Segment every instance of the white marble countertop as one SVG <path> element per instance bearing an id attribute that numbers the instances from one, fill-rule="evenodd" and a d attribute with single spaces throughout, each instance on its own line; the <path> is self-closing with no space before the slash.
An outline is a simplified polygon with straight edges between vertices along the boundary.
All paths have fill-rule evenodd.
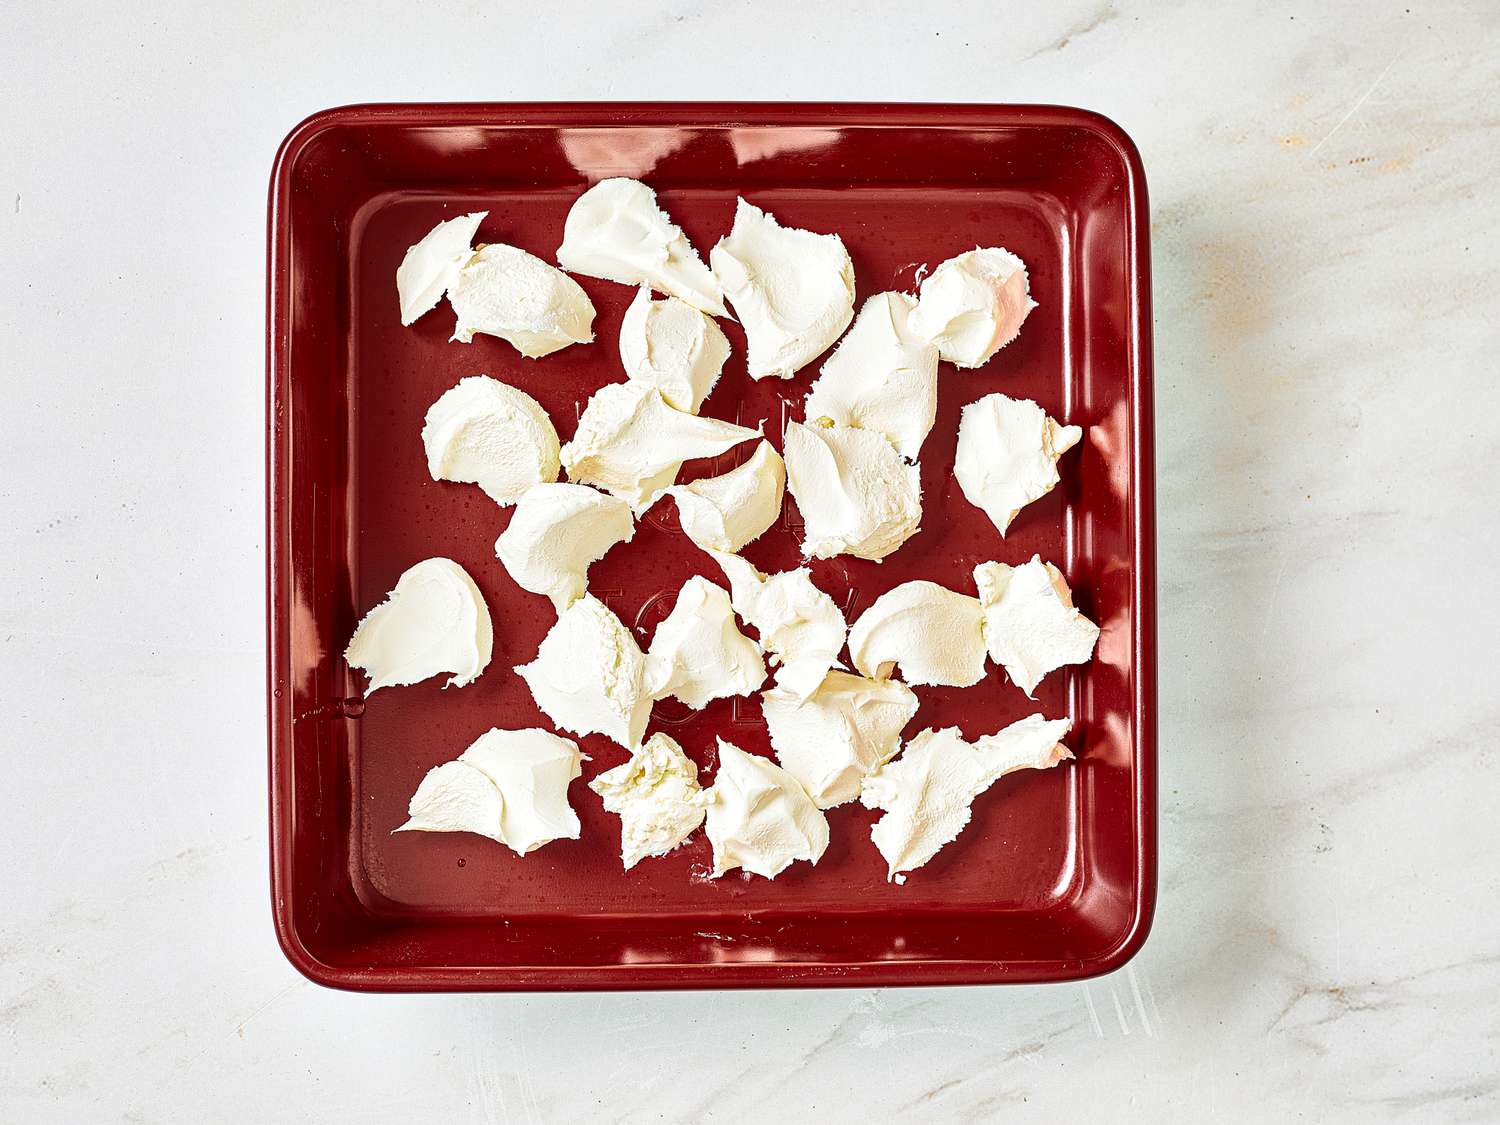
<path id="1" fill-rule="evenodd" d="M 1447 1121 L 1500 1119 L 1500 931 L 1493 922 L 1500 832 L 1493 742 L 1500 438 L 1500 253 L 1495 242 L 1500 14 L 1492 3 L 1116 4 L 1085 0 L 988 17 L 974 3 L 872 4 L 859 20 L 812 3 L 552 3 L 532 17 L 492 4 L 87 5 L 18 0 L 0 38 L 0 263 L 0 459 L 4 811 L 0 828 L 0 1118 L 18 1121 L 744 1121 L 806 1111 L 810 1120 Z M 1035 988 L 660 995 L 373 997 L 330 993 L 300 979 L 275 948 L 266 894 L 262 568 L 263 211 L 270 157 L 283 134 L 310 110 L 355 100 L 699 98 L 1053 101 L 1095 108 L 1120 121 L 1142 147 L 1153 198 L 1159 443 L 1162 875 L 1155 933 L 1129 969 L 1092 983 Z"/>

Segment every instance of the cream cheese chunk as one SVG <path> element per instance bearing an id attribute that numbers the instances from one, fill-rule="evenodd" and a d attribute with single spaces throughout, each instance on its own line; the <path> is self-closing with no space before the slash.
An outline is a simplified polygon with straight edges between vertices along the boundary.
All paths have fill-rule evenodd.
<path id="1" fill-rule="evenodd" d="M 823 421 L 883 433 L 902 456 L 913 462 L 934 422 L 937 402 L 938 349 L 911 330 L 908 323 L 915 299 L 899 292 L 886 292 L 867 299 L 853 325 L 824 364 L 805 401 L 805 418 L 810 425 Z"/>
<path id="2" fill-rule="evenodd" d="M 546 483 L 534 485 L 520 497 L 510 523 L 496 541 L 495 552 L 514 581 L 527 591 L 549 597 L 559 614 L 586 592 L 588 568 L 616 544 L 632 540 L 635 525 L 628 503 L 583 485 L 564 483 Z"/>
<path id="3" fill-rule="evenodd" d="M 408 804 L 408 820 L 392 831 L 449 832 L 472 832 L 501 842 L 501 824 L 504 812 L 504 801 L 497 786 L 488 776 L 467 762 L 452 760 L 427 771 Z"/>
<path id="4" fill-rule="evenodd" d="M 645 285 L 679 299 L 704 312 L 720 316 L 727 315 L 717 281 L 677 225 L 673 223 L 659 205 L 654 191 L 642 182 L 626 178 L 610 178 L 593 185 L 575 201 L 565 221 L 563 242 L 556 253 L 560 266 L 572 272 L 630 285 Z"/>
<path id="5" fill-rule="evenodd" d="M 748 348 L 747 365 L 750 376 L 757 380 L 771 376 L 788 379 L 833 344 L 852 320 L 855 291 L 853 264 L 839 236 L 780 226 L 775 217 L 740 198 L 731 232 L 709 254 L 713 272 L 745 329 Z"/>
<path id="6" fill-rule="evenodd" d="M 491 499 L 503 506 L 514 504 L 531 486 L 557 480 L 560 464 L 559 436 L 539 402 L 523 391 L 486 375 L 466 376 L 436 400 L 427 410 L 421 435 L 431 479 L 478 484 Z"/>
<path id="7" fill-rule="evenodd" d="M 967 500 L 983 510 L 1003 536 L 1020 509 L 1050 491 L 1059 481 L 1057 460 L 1081 440 L 1083 431 L 1079 426 L 1061 426 L 1032 401 L 1013 399 L 995 392 L 965 406 L 960 419 L 954 473 Z"/>
<path id="8" fill-rule="evenodd" d="M 457 318 L 452 340 L 468 344 L 477 333 L 506 339 L 526 358 L 541 358 L 571 344 L 592 342 L 595 310 L 586 293 L 571 277 L 540 259 L 514 246 L 496 243 L 482 247 L 465 264 L 447 292 Z"/>
<path id="9" fill-rule="evenodd" d="M 644 858 L 662 856 L 681 845 L 704 820 L 705 810 L 696 767 L 675 740 L 663 733 L 655 733 L 631 754 L 630 760 L 599 775 L 588 786 L 602 798 L 605 810 L 621 817 L 621 857 L 624 869 L 629 870 Z"/>
<path id="10" fill-rule="evenodd" d="M 908 743 L 900 757 L 878 768 L 864 782 L 860 801 L 868 808 L 886 812 L 871 828 L 871 838 L 888 865 L 888 880 L 905 882 L 902 873 L 922 867 L 944 846 L 954 840 L 970 820 L 972 802 L 1001 777 L 1018 769 L 1047 769 L 1073 756 L 1059 741 L 1069 730 L 1069 720 L 1048 720 L 1034 714 L 993 735 L 983 736 L 971 743 L 964 740 L 956 727 L 922 731 Z"/>
<path id="11" fill-rule="evenodd" d="M 475 212 L 438 223 L 427 235 L 408 249 L 395 275 L 402 326 L 408 326 L 436 306 L 457 278 L 460 271 L 473 255 L 472 240 L 487 212 Z"/>
<path id="12" fill-rule="evenodd" d="M 403 573 L 384 601 L 369 611 L 359 624 L 344 653 L 347 663 L 369 674 L 366 697 L 382 687 L 410 685 L 438 674 L 449 673 L 448 686 L 463 687 L 479 676 L 491 660 L 493 640 L 492 620 L 480 591 L 466 571 L 454 561 L 440 557 L 423 560 Z"/>
<path id="13" fill-rule="evenodd" d="M 594 485 L 628 502 L 636 514 L 644 512 L 675 479 L 684 461 L 714 456 L 759 435 L 758 431 L 710 418 L 700 418 L 671 407 L 654 386 L 628 381 L 604 386 L 590 396 L 572 440 L 561 448 L 561 461 L 571 481 Z"/>
<path id="14" fill-rule="evenodd" d="M 908 685 L 969 687 L 983 679 L 987 652 L 982 628 L 983 610 L 979 600 L 925 580 L 904 582 L 877 598 L 850 627 L 849 646 L 852 661 L 861 674 L 882 681 L 897 671 Z"/>
<path id="15" fill-rule="evenodd" d="M 804 701 L 778 688 L 762 693 L 763 711 L 773 748 L 782 767 L 802 784 L 819 808 L 830 808 L 857 798 L 865 776 L 895 755 L 900 745 L 900 732 L 919 707 L 917 697 L 905 684 L 891 680 L 880 681 L 831 670 L 814 693 Z"/>
<path id="16" fill-rule="evenodd" d="M 941 358 L 963 368 L 979 367 L 1018 335 L 1023 321 L 1036 304 L 1030 297 L 1026 266 L 1017 256 L 1002 248 L 979 248 L 943 261 L 920 285 L 918 303 L 910 322 L 913 331 L 937 345 Z"/>
<path id="17" fill-rule="evenodd" d="M 682 529 L 692 542 L 705 551 L 737 552 L 771 527 L 781 514 L 786 480 L 785 463 L 769 442 L 762 440 L 749 460 L 725 474 L 697 480 L 664 490 L 675 500 Z"/>
<path id="18" fill-rule="evenodd" d="M 652 700 L 644 685 L 644 654 L 619 618 L 592 594 L 585 594 L 560 614 L 531 663 L 514 669 L 526 682 L 538 707 L 560 728 L 579 735 L 602 734 L 630 750 L 639 745 L 649 719 Z"/>
<path id="19" fill-rule="evenodd" d="M 581 774 L 581 756 L 576 743 L 541 729 L 503 730 L 491 728 L 453 761 L 437 766 L 426 774 L 409 803 L 408 821 L 394 831 L 471 832 L 496 840 L 523 856 L 556 839 L 578 839 L 581 825 L 567 798 L 568 785 Z"/>
<path id="20" fill-rule="evenodd" d="M 642 287 L 624 315 L 619 336 L 620 361 L 629 379 L 656 387 L 671 407 L 695 415 L 716 383 L 730 352 L 729 342 L 714 320 L 693 306 L 673 296 L 660 301 L 652 300 L 649 288 Z"/>
<path id="21" fill-rule="evenodd" d="M 760 646 L 740 632 L 728 593 L 702 576 L 693 576 L 683 584 L 671 612 L 657 627 L 646 655 L 645 686 L 654 700 L 672 696 L 693 709 L 701 709 L 714 699 L 747 695 L 763 684 L 766 674 Z"/>
<path id="22" fill-rule="evenodd" d="M 771 655 L 771 663 L 776 666 L 775 685 L 796 700 L 805 700 L 816 691 L 830 669 L 838 667 L 838 655 L 843 647 L 847 631 L 844 616 L 830 596 L 813 585 L 807 568 L 767 576 L 738 555 L 711 551 L 730 583 L 732 607 L 746 623 L 758 631 L 761 648 Z"/>
<path id="23" fill-rule="evenodd" d="M 1035 556 L 1017 568 L 999 562 L 985 562 L 976 567 L 973 573 L 984 613 L 984 634 L 990 657 L 1004 668 L 1011 680 L 1031 698 L 1042 677 L 1061 666 L 1086 662 L 1091 658 L 1100 628 L 1074 607 L 1069 588 L 1059 569 Z"/>
<path id="24" fill-rule="evenodd" d="M 795 422 L 788 425 L 784 445 L 788 485 L 804 521 L 803 556 L 822 559 L 847 554 L 874 561 L 883 559 L 919 530 L 922 512 L 918 466 L 907 464 L 883 434 L 846 426 L 803 425 Z"/>
<path id="25" fill-rule="evenodd" d="M 796 779 L 764 757 L 750 755 L 722 739 L 718 740 L 719 763 L 712 787 L 703 794 L 706 806 L 705 831 L 713 847 L 714 866 L 712 875 L 715 879 L 736 868 L 773 879 L 795 861 L 804 860 L 815 864 L 825 852 L 830 838 L 826 818 Z"/>

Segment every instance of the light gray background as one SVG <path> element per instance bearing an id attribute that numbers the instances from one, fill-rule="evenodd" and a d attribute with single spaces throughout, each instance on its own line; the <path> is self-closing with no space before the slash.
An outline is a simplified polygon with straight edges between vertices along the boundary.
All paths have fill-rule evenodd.
<path id="1" fill-rule="evenodd" d="M 6 7 L 0 37 L 0 698 L 0 1118 L 18 1121 L 741 1121 L 799 1112 L 826 1121 L 909 1120 L 1496 1120 L 1500 966 L 1496 725 L 1497 373 L 1500 12 L 1492 3 L 1066 3 L 1057 5 L 733 3 L 111 5 L 25 1 Z M 273 943 L 266 886 L 263 702 L 263 214 L 269 165 L 279 139 L 309 111 L 355 100 L 548 98 L 993 100 L 1076 103 L 1112 115 L 1141 145 L 1153 197 L 1161 570 L 1162 882 L 1155 934 L 1129 970 L 1087 985 L 981 990 L 515 997 L 370 997 L 329 993 L 298 978 Z"/>

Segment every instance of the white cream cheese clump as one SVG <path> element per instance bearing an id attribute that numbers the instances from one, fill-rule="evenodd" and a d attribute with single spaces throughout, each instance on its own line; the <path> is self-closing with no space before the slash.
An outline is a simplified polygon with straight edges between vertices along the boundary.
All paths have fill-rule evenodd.
<path id="1" fill-rule="evenodd" d="M 637 180 L 611 177 L 592 186 L 575 201 L 565 221 L 563 242 L 556 253 L 560 265 L 572 272 L 625 284 L 646 285 L 712 315 L 727 316 L 717 281 L 680 229 L 659 206 L 654 190 Z"/>
<path id="2" fill-rule="evenodd" d="M 408 326 L 436 306 L 457 278 L 461 269 L 473 255 L 472 240 L 487 212 L 475 212 L 438 223 L 427 235 L 408 249 L 395 275 L 402 326 Z"/>
<path id="3" fill-rule="evenodd" d="M 853 264 L 839 236 L 780 226 L 775 217 L 740 198 L 731 233 L 719 241 L 709 255 L 713 272 L 745 329 L 748 347 L 747 365 L 750 376 L 757 380 L 771 376 L 788 379 L 833 344 L 852 320 L 855 291 Z"/>
<path id="4" fill-rule="evenodd" d="M 437 766 L 426 774 L 409 803 L 408 820 L 394 831 L 471 832 L 496 840 L 523 856 L 554 840 L 580 838 L 580 821 L 568 801 L 567 788 L 581 773 L 581 756 L 576 743 L 541 729 L 502 730 L 491 728 L 453 761 Z"/>
<path id="5" fill-rule="evenodd" d="M 969 687 L 983 679 L 987 652 L 982 628 L 983 610 L 979 600 L 925 580 L 904 582 L 877 598 L 849 628 L 849 649 L 854 666 L 865 676 L 884 681 L 897 670 L 907 685 Z"/>
<path id="6" fill-rule="evenodd" d="M 356 629 L 344 653 L 347 663 L 369 674 L 366 697 L 382 687 L 409 685 L 442 673 L 451 674 L 446 686 L 463 687 L 479 676 L 491 660 L 493 640 L 492 620 L 480 591 L 466 571 L 454 561 L 440 557 L 423 560 L 403 573 L 384 601 L 369 611 Z"/>
<path id="7" fill-rule="evenodd" d="M 759 632 L 760 644 L 776 666 L 775 685 L 799 702 L 816 692 L 829 670 L 838 666 L 838 655 L 844 645 L 847 629 L 844 616 L 832 598 L 813 584 L 807 568 L 767 576 L 738 555 L 711 551 L 730 583 L 732 606 L 741 618 Z"/>
<path id="8" fill-rule="evenodd" d="M 716 878 L 737 867 L 769 879 L 777 876 L 795 861 L 804 860 L 815 864 L 825 852 L 830 838 L 826 818 L 796 779 L 764 757 L 748 754 L 722 739 L 718 740 L 719 763 L 712 788 L 703 793 L 706 806 L 705 831 L 713 847 L 714 866 L 712 876 Z"/>
<path id="9" fill-rule="evenodd" d="M 546 262 L 514 246 L 496 243 L 481 247 L 462 268 L 447 292 L 457 318 L 452 340 L 468 344 L 476 333 L 496 336 L 512 344 L 526 358 L 541 358 L 571 344 L 591 342 L 595 310 L 585 291 L 571 278 Z"/>
<path id="10" fill-rule="evenodd" d="M 510 523 L 497 540 L 494 551 L 514 581 L 527 591 L 549 597 L 559 614 L 586 591 L 588 568 L 616 544 L 632 540 L 635 524 L 628 503 L 586 486 L 566 483 L 546 483 L 534 485 L 520 497 Z"/>
<path id="11" fill-rule="evenodd" d="M 644 685 L 644 654 L 619 618 L 592 594 L 586 594 L 561 613 L 531 663 L 514 669 L 526 682 L 538 707 L 560 728 L 579 735 L 600 733 L 630 750 L 639 745 L 649 719 L 652 700 Z"/>
<path id="12" fill-rule="evenodd" d="M 647 287 L 639 289 L 622 321 L 619 338 L 620 361 L 629 379 L 655 386 L 671 407 L 696 415 L 716 383 L 731 350 L 723 331 L 708 315 L 673 296 L 659 301 L 653 300 Z"/>
<path id="13" fill-rule="evenodd" d="M 878 768 L 864 782 L 860 800 L 866 807 L 886 812 L 871 828 L 871 838 L 888 865 L 888 879 L 904 883 L 903 873 L 922 867 L 970 822 L 972 802 L 999 778 L 1018 769 L 1047 769 L 1073 756 L 1059 741 L 1071 726 L 1067 719 L 1047 721 L 1039 714 L 1025 718 L 994 735 L 982 736 L 973 743 L 965 741 L 956 727 L 922 731 L 909 742 L 899 758 Z"/>
<path id="14" fill-rule="evenodd" d="M 786 478 L 785 463 L 769 442 L 762 441 L 747 461 L 729 472 L 715 477 L 703 478 L 664 490 L 675 500 L 682 529 L 692 542 L 705 551 L 736 552 L 768 530 L 776 521 L 782 510 Z"/>
<path id="15" fill-rule="evenodd" d="M 527 393 L 487 375 L 466 376 L 436 400 L 427 410 L 421 435 L 431 479 L 476 484 L 501 507 L 513 504 L 533 485 L 557 480 L 560 464 L 560 444 L 554 427 L 540 404 Z"/>
<path id="16" fill-rule="evenodd" d="M 1017 568 L 998 562 L 985 562 L 975 568 L 974 575 L 984 613 L 984 635 L 990 656 L 1030 698 L 1044 675 L 1064 665 L 1083 663 L 1091 658 L 1100 629 L 1073 605 L 1070 590 L 1059 569 L 1035 556 Z"/>
<path id="17" fill-rule="evenodd" d="M 602 798 L 605 810 L 621 817 L 621 857 L 624 869 L 629 870 L 644 858 L 662 856 L 681 845 L 704 820 L 705 810 L 696 767 L 673 738 L 658 731 L 631 753 L 630 760 L 597 776 L 588 786 Z"/>
<path id="18" fill-rule="evenodd" d="M 937 345 L 941 358 L 961 368 L 979 367 L 1018 335 L 1023 322 L 1036 303 L 1030 296 L 1026 268 L 1021 259 L 1004 248 L 977 248 L 944 261 L 920 285 L 917 305 L 911 320 L 912 330 Z"/>
<path id="19" fill-rule="evenodd" d="M 787 426 L 784 448 L 789 487 L 804 521 L 802 552 L 806 557 L 825 559 L 845 553 L 877 562 L 893 552 L 921 528 L 922 508 L 918 466 L 907 464 L 882 433 L 845 426 L 805 425 L 793 422 Z"/>
<path id="20" fill-rule="evenodd" d="M 954 473 L 968 502 L 983 510 L 1003 536 L 1020 509 L 1049 492 L 1060 480 L 1056 465 L 1060 457 L 1082 439 L 1081 427 L 1060 425 L 1031 400 L 1018 400 L 995 392 L 965 406 L 961 412 Z"/>
<path id="21" fill-rule="evenodd" d="M 881 681 L 831 670 L 817 689 L 805 702 L 778 688 L 762 693 L 763 712 L 769 731 L 771 744 L 782 767 L 802 784 L 819 808 L 827 809 L 857 798 L 865 776 L 898 753 L 901 731 L 918 709 L 918 699 L 907 685 L 893 680 Z"/>
<path id="22" fill-rule="evenodd" d="M 646 510 L 666 488 L 672 485 L 685 460 L 716 456 L 741 442 L 759 437 L 758 431 L 710 418 L 701 418 L 670 407 L 655 386 L 628 381 L 604 386 L 593 394 L 585 407 L 572 440 L 561 448 L 561 461 L 571 481 L 594 485 L 628 502 L 637 515 Z"/>
<path id="23" fill-rule="evenodd" d="M 823 421 L 883 433 L 904 458 L 915 461 L 936 416 L 938 349 L 912 331 L 908 323 L 915 299 L 898 292 L 885 292 L 867 299 L 852 327 L 823 366 L 805 401 L 805 418 L 810 425 Z"/>
<path id="24" fill-rule="evenodd" d="M 682 586 L 671 612 L 657 627 L 646 656 L 645 687 L 654 700 L 672 695 L 696 711 L 715 699 L 749 694 L 761 685 L 767 675 L 759 645 L 739 631 L 728 593 L 702 576 L 692 576 Z"/>

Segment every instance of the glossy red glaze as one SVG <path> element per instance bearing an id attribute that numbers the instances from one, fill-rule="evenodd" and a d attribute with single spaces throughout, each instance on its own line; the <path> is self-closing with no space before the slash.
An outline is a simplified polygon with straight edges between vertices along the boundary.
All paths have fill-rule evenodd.
<path id="1" fill-rule="evenodd" d="M 1155 896 L 1155 617 L 1148 226 L 1144 176 L 1134 144 L 1109 120 L 1075 109 L 1025 106 L 555 104 L 363 106 L 324 111 L 294 129 L 277 156 L 270 195 L 268 390 L 268 581 L 272 883 L 276 930 L 289 959 L 314 981 L 352 989 L 555 989 L 1028 982 L 1088 977 L 1123 964 L 1145 940 Z M 1001 244 L 1023 256 L 1038 304 L 1018 340 L 975 373 L 942 367 L 938 421 L 922 452 L 923 530 L 882 565 L 844 558 L 813 564 L 814 578 L 855 616 L 885 589 L 920 576 L 972 593 L 971 567 L 988 558 L 1019 563 L 1037 552 L 1063 566 L 1079 603 L 1104 629 L 1093 663 L 1049 676 L 1032 704 L 995 668 L 972 690 L 918 689 L 923 705 L 907 732 L 948 724 L 979 736 L 1034 711 L 1074 717 L 1075 765 L 1006 777 L 976 802 L 971 826 L 904 886 L 890 885 L 867 832 L 875 814 L 851 805 L 831 812 L 832 846 L 816 868 L 800 863 L 773 882 L 735 875 L 711 882 L 705 839 L 621 873 L 617 822 L 580 780 L 570 792 L 584 832 L 523 859 L 472 835 L 392 834 L 419 779 L 488 728 L 548 725 L 511 667 L 529 660 L 554 617 L 547 600 L 519 591 L 492 554 L 508 518 L 475 487 L 430 481 L 418 436 L 426 406 L 464 374 L 489 373 L 525 388 L 552 414 L 565 441 L 588 394 L 619 376 L 615 339 L 631 288 L 580 277 L 598 309 L 597 342 L 528 362 L 500 340 L 447 343 L 454 319 L 446 304 L 403 329 L 392 278 L 406 248 L 442 217 L 488 208 L 479 241 L 510 241 L 553 261 L 569 205 L 588 183 L 612 174 L 645 178 L 703 254 L 729 228 L 737 192 L 774 212 L 783 223 L 842 234 L 854 260 L 860 301 L 885 289 L 913 290 L 919 271 L 972 246 Z M 438 679 L 359 700 L 361 683 L 340 658 L 355 623 L 412 563 L 435 554 L 459 560 L 485 593 L 497 628 L 493 663 L 471 687 L 442 691 Z M 1022 512 L 1003 541 L 950 476 L 960 406 L 994 390 L 1032 398 L 1088 436 L 1062 463 L 1063 485 Z M 718 570 L 678 532 L 667 500 L 591 572 L 591 584 L 646 641 L 684 579 Z M 816 372 L 753 384 L 744 374 L 742 333 L 725 322 L 735 352 L 704 413 L 782 432 Z M 712 774 L 715 734 L 762 754 L 770 751 L 755 700 L 722 701 L 691 717 L 669 700 L 653 716 Z M 792 505 L 787 520 L 745 551 L 764 570 L 798 565 Z M 626 756 L 597 736 L 585 740 L 585 781 Z M 682 479 L 728 468 L 750 445 L 714 464 L 690 464 Z"/>

